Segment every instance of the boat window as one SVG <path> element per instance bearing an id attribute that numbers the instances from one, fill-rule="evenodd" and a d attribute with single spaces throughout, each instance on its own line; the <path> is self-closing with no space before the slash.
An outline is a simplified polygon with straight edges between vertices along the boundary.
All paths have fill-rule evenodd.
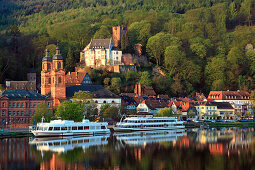
<path id="1" fill-rule="evenodd" d="M 83 130 L 83 126 L 78 126 L 78 130 Z"/>
<path id="2" fill-rule="evenodd" d="M 71 130 L 71 127 L 68 127 L 68 130 Z"/>
<path id="3" fill-rule="evenodd" d="M 106 129 L 106 127 L 105 126 L 101 126 L 101 129 Z"/>
<path id="4" fill-rule="evenodd" d="M 76 144 L 78 142 L 74 140 L 73 139 L 72 144 Z"/>
<path id="5" fill-rule="evenodd" d="M 53 129 L 53 127 L 49 127 L 49 131 L 52 131 Z"/>
<path id="6" fill-rule="evenodd" d="M 90 129 L 93 130 L 95 129 L 95 126 L 90 126 Z"/>
<path id="7" fill-rule="evenodd" d="M 59 131 L 60 129 L 60 127 L 54 127 L 54 130 Z"/>
<path id="8" fill-rule="evenodd" d="M 84 130 L 89 130 L 89 126 L 84 126 Z"/>
<path id="9" fill-rule="evenodd" d="M 77 130 L 77 127 L 72 127 L 72 130 Z"/>
<path id="10" fill-rule="evenodd" d="M 96 126 L 96 129 L 100 129 L 100 126 Z"/>
<path id="11" fill-rule="evenodd" d="M 78 140 L 78 143 L 83 143 L 83 140 Z"/>
<path id="12" fill-rule="evenodd" d="M 61 127 L 61 130 L 67 130 L 67 127 Z"/>
<path id="13" fill-rule="evenodd" d="M 66 145 L 67 143 L 67 141 L 63 141 L 62 140 L 61 145 Z"/>

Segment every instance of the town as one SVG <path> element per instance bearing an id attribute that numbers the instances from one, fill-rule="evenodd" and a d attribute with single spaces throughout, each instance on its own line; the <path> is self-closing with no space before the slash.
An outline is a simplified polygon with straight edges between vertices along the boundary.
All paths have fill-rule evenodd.
<path id="1" fill-rule="evenodd" d="M 127 33 L 127 29 L 123 26 L 116 26 L 112 28 L 113 34 L 111 39 L 92 39 L 80 54 L 80 62 L 76 64 L 75 72 L 70 72 L 66 73 L 63 56 L 61 54 L 61 49 L 57 46 L 53 57 L 50 56 L 50 52 L 48 48 L 45 49 L 45 53 L 42 59 L 42 66 L 41 75 L 38 76 L 32 67 L 27 74 L 27 80 L 21 81 L 6 81 L 5 87 L 2 91 L 0 100 L 1 106 L 0 110 L 1 114 L 0 120 L 2 127 L 27 127 L 32 124 L 40 121 L 41 117 L 46 114 L 41 112 L 48 112 L 48 117 L 54 115 L 53 110 L 58 108 L 65 101 L 74 101 L 78 99 L 74 96 L 77 93 L 87 92 L 84 97 L 93 102 L 91 103 L 86 102 L 85 105 L 91 105 L 90 109 L 82 111 L 92 120 L 98 120 L 103 117 L 113 121 L 117 121 L 124 115 L 146 115 L 169 116 L 178 117 L 179 120 L 198 121 L 211 121 L 253 119 L 253 98 L 249 92 L 243 90 L 229 91 L 212 91 L 208 94 L 196 92 L 195 94 L 184 97 L 172 96 L 171 97 L 166 94 L 157 94 L 152 86 L 146 85 L 139 82 L 134 85 L 133 92 L 121 92 L 120 90 L 116 93 L 108 88 L 94 83 L 86 69 L 105 69 L 109 72 L 135 72 L 139 66 L 134 64 L 135 58 L 144 63 L 143 57 L 139 58 L 142 50 L 139 45 L 134 46 L 137 52 L 134 56 L 127 54 L 122 54 L 118 47 L 121 42 L 121 37 Z M 164 74 L 160 69 L 157 74 Z M 46 105 L 46 110 L 39 109 Z"/>

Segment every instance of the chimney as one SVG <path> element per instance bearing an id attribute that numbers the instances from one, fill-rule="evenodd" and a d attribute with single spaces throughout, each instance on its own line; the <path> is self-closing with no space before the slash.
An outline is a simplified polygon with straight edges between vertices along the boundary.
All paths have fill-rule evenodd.
<path id="1" fill-rule="evenodd" d="M 141 83 L 139 81 L 138 88 L 138 95 L 141 96 Z"/>

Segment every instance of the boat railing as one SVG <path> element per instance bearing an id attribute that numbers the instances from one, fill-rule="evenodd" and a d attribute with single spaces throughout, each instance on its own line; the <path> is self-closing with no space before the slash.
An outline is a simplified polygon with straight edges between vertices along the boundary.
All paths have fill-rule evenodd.
<path id="1" fill-rule="evenodd" d="M 126 117 L 153 117 L 153 115 L 126 115 Z"/>

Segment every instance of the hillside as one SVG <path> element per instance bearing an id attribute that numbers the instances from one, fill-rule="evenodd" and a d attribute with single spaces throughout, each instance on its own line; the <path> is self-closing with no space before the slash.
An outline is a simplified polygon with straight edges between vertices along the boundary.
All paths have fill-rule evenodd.
<path id="1" fill-rule="evenodd" d="M 105 0 L 3 0 L 0 4 L 0 28 L 1 32 L 0 43 L 0 83 L 7 79 L 18 80 L 24 80 L 27 69 L 34 66 L 39 74 L 41 67 L 41 59 L 44 54 L 44 49 L 48 45 L 53 55 L 56 42 L 60 41 L 59 45 L 64 58 L 70 57 L 78 63 L 80 50 L 93 38 L 106 38 L 111 37 L 111 26 L 124 25 L 128 27 L 128 35 L 120 46 L 125 53 L 133 53 L 133 45 L 140 42 L 143 46 L 143 53 L 151 63 L 140 68 L 138 73 L 115 74 L 102 71 L 89 70 L 91 77 L 99 84 L 103 84 L 114 91 L 116 84 L 106 83 L 105 79 L 119 78 L 119 83 L 130 86 L 139 81 L 146 85 L 152 85 L 157 93 L 175 96 L 183 96 L 197 91 L 206 93 L 210 90 L 250 90 L 255 88 L 255 53 L 252 46 L 245 50 L 247 44 L 255 45 L 255 0 L 180 0 Z M 165 71 L 165 76 L 151 75 L 153 67 L 158 67 Z M 125 91 L 132 91 L 131 87 L 123 87 L 115 92 Z M 68 71 L 72 71 L 75 66 L 67 61 Z"/>

